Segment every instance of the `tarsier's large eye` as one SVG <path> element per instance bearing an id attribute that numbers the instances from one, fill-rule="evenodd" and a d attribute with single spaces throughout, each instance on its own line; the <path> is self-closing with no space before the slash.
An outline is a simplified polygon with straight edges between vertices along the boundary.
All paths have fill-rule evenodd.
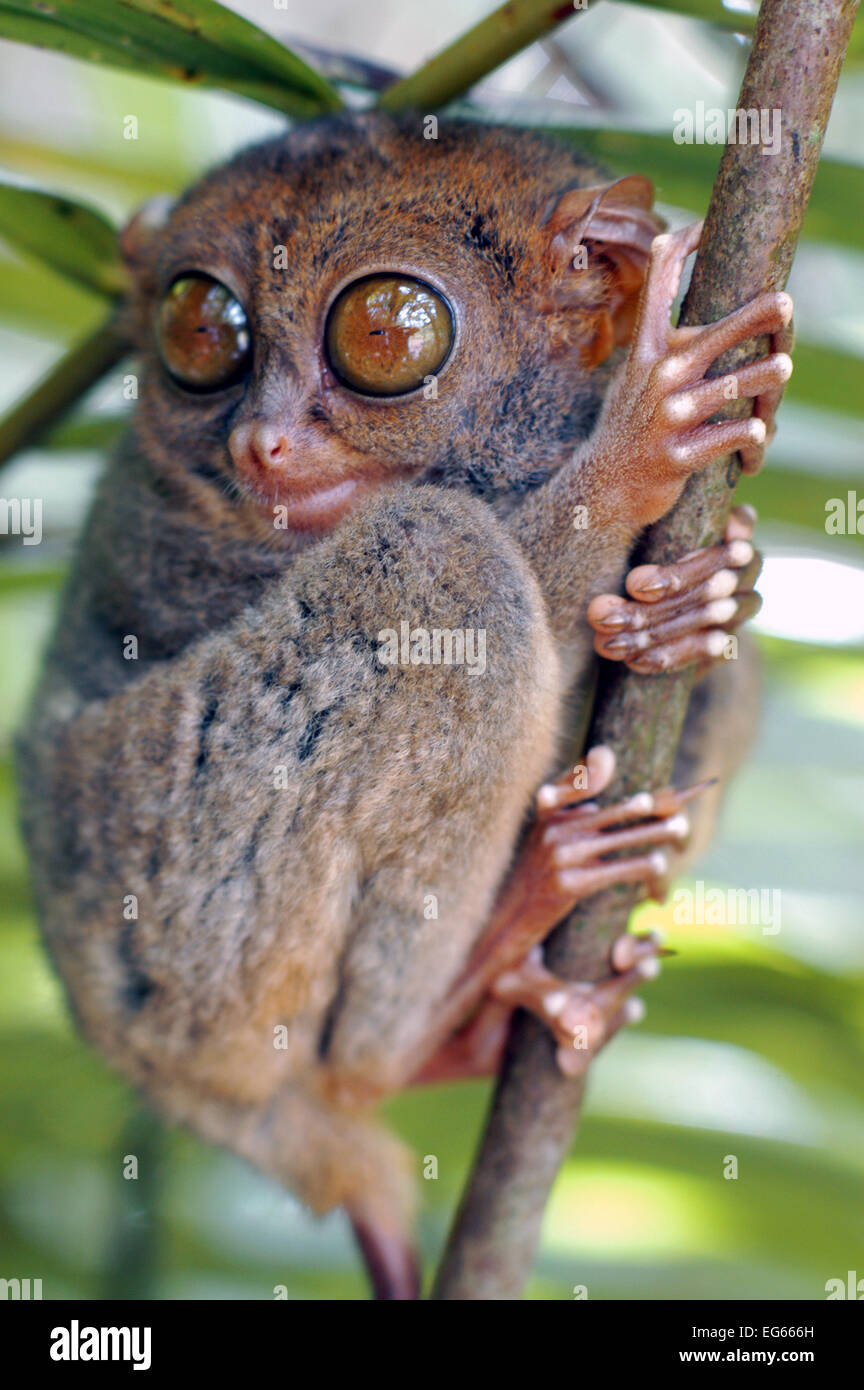
<path id="1" fill-rule="evenodd" d="M 443 366 L 450 351 L 454 334 L 453 316 L 446 300 L 428 285 L 411 277 L 380 273 L 360 280 L 344 289 L 330 310 L 326 330 L 326 345 L 331 366 L 343 383 L 360 393 L 370 395 L 396 395 L 412 391 Z"/>
<path id="2" fill-rule="evenodd" d="M 175 280 L 162 300 L 156 320 L 156 339 L 162 360 L 170 375 L 188 389 L 201 392 L 212 391 L 229 384 L 240 374 L 249 356 L 251 336 L 245 311 L 227 287 L 209 276 L 195 273 L 185 275 Z"/>

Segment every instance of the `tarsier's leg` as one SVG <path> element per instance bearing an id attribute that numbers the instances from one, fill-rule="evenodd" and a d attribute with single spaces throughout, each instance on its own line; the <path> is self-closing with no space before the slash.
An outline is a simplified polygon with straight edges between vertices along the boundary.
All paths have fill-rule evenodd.
<path id="1" fill-rule="evenodd" d="M 623 937 L 613 950 L 612 965 L 618 973 L 596 986 L 561 982 L 544 969 L 534 952 L 550 931 L 582 899 L 618 883 L 639 884 L 655 896 L 662 896 L 667 860 L 659 845 L 682 847 L 690 827 L 683 808 L 703 787 L 638 794 L 619 804 L 601 809 L 591 799 L 608 785 L 614 770 L 614 757 L 609 749 L 597 748 L 587 754 L 588 786 L 575 791 L 571 774 L 539 789 L 535 822 L 497 902 L 490 922 L 462 975 L 451 990 L 437 1028 L 451 1033 L 412 1079 L 420 1082 L 487 1073 L 495 1068 L 511 1008 L 517 1003 L 536 1012 L 560 1039 L 559 1062 L 568 1073 L 581 1068 L 627 1017 L 625 999 L 630 990 L 656 970 L 657 941 Z M 602 857 L 616 851 L 651 848 L 649 852 L 610 861 Z M 492 998 L 463 1029 L 458 1025 L 485 996 Z M 585 1044 L 582 1057 L 574 1057 L 574 1044 Z"/>
<path id="2" fill-rule="evenodd" d="M 631 601 L 610 593 L 596 596 L 588 606 L 587 617 L 595 631 L 595 650 L 607 659 L 622 661 L 642 675 L 679 669 L 694 663 L 704 669 L 727 654 L 730 632 L 760 610 L 761 600 L 753 589 L 761 567 L 761 558 L 751 542 L 756 515 L 752 508 L 741 506 L 732 512 L 721 544 L 695 551 L 668 565 L 640 565 L 630 571 L 625 582 Z"/>

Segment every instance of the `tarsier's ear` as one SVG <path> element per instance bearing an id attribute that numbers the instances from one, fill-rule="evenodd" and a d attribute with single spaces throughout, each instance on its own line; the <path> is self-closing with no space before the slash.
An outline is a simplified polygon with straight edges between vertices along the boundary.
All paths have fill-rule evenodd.
<path id="1" fill-rule="evenodd" d="M 605 272 L 603 301 L 583 303 L 586 317 L 580 351 L 584 365 L 592 368 L 607 358 L 614 348 L 628 342 L 632 332 L 651 241 L 666 225 L 651 209 L 654 195 L 653 185 L 645 177 L 630 175 L 608 185 L 566 190 L 555 202 L 544 219 L 547 265 L 554 280 L 578 276 L 601 265 Z"/>
<path id="2" fill-rule="evenodd" d="M 150 253 L 159 233 L 166 223 L 174 206 L 175 200 L 166 195 L 152 198 L 136 211 L 120 233 L 119 242 L 121 253 L 128 267 L 133 273 L 140 272 L 150 258 Z"/>

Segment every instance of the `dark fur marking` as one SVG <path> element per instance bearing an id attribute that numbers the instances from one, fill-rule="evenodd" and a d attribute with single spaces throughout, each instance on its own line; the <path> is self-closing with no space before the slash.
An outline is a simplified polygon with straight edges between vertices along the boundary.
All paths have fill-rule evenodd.
<path id="1" fill-rule="evenodd" d="M 124 970 L 126 978 L 121 989 L 122 1002 L 126 1009 L 132 1012 L 138 1012 L 155 991 L 155 984 L 140 967 L 134 956 L 131 932 L 127 929 L 121 931 L 118 941 L 118 956 Z"/>
<path id="2" fill-rule="evenodd" d="M 308 760 L 314 752 L 322 733 L 325 719 L 330 712 L 328 709 L 314 713 L 307 723 L 300 740 L 297 751 L 298 761 L 302 763 Z"/>
<path id="3" fill-rule="evenodd" d="M 208 732 L 216 716 L 219 706 L 219 698 L 214 692 L 208 691 L 206 701 L 199 723 L 199 743 L 195 766 L 196 774 L 202 770 L 208 760 L 208 752 L 207 748 Z"/>
<path id="4" fill-rule="evenodd" d="M 252 829 L 250 839 L 243 851 L 242 858 L 242 864 L 249 866 L 253 865 L 257 854 L 258 841 L 260 834 L 270 817 L 271 811 L 267 809 L 259 816 Z"/>

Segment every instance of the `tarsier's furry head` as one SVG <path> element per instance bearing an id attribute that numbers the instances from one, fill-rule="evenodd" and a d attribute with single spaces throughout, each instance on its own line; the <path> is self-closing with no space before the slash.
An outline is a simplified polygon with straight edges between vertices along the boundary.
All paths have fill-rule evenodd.
<path id="1" fill-rule="evenodd" d="M 577 152 L 527 131 L 442 120 L 434 139 L 424 118 L 361 114 L 316 122 L 241 153 L 156 217 L 146 210 L 129 224 L 123 242 L 133 281 L 127 319 L 145 364 L 136 429 L 149 458 L 161 469 L 181 469 L 251 512 L 281 505 L 291 530 L 317 532 L 335 521 L 370 488 L 392 480 L 417 479 L 459 484 L 489 498 L 518 495 L 538 485 L 591 429 L 606 379 L 597 368 L 629 336 L 648 246 L 662 224 L 650 211 L 652 186 L 636 176 L 614 183 Z"/>

